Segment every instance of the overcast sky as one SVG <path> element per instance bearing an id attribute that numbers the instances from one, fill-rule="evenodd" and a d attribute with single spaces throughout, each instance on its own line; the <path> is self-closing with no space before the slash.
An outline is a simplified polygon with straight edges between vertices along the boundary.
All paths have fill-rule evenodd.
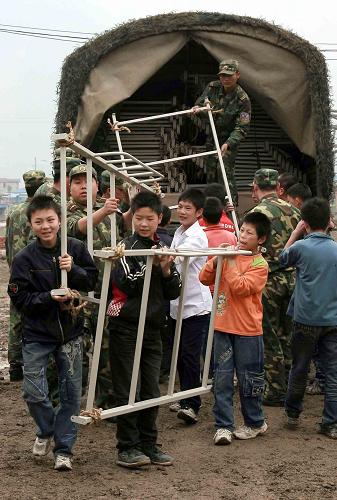
<path id="1" fill-rule="evenodd" d="M 335 47 L 319 45 L 321 49 L 336 49 L 336 52 L 325 52 L 328 64 L 332 89 L 333 107 L 337 109 L 337 2 L 333 0 L 322 0 L 318 3 L 305 0 L 285 0 L 281 1 L 259 0 L 252 2 L 245 0 L 226 1 L 218 0 L 172 0 L 165 2 L 145 0 L 141 1 L 91 0 L 12 0 L 2 5 L 1 24 L 43 28 L 50 30 L 68 30 L 93 33 L 100 33 L 115 26 L 121 22 L 166 12 L 207 11 L 259 17 L 292 31 L 314 44 L 335 44 Z M 35 165 L 51 174 L 51 136 L 56 107 L 56 90 L 63 59 L 80 45 L 73 43 L 14 35 L 1 31 L 7 27 L 0 26 L 0 56 L 2 75 L 0 81 L 1 98 L 0 119 L 1 138 L 0 143 L 0 177 L 16 178 Z"/>

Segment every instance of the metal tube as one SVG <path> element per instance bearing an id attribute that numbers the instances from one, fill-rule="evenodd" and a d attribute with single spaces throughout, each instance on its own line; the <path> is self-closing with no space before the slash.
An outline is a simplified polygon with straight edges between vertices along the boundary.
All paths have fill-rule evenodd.
<path id="1" fill-rule="evenodd" d="M 61 145 L 60 150 L 60 176 L 61 198 L 61 256 L 65 255 L 67 252 L 67 186 L 66 155 L 66 147 Z M 61 270 L 61 287 L 67 287 L 67 270 Z"/>
<path id="2" fill-rule="evenodd" d="M 183 156 L 174 158 L 160 160 L 146 163 L 147 166 L 150 166 L 164 164 L 166 163 L 180 161 L 192 158 L 206 156 L 217 154 L 217 150 L 214 150 L 210 151 L 188 155 Z"/>
<path id="3" fill-rule="evenodd" d="M 141 181 L 132 178 L 124 172 L 119 172 L 118 168 L 112 165 L 109 165 L 105 159 L 98 157 L 96 157 L 94 153 L 80 144 L 75 142 L 69 146 L 75 152 L 83 157 L 92 159 L 94 163 L 102 168 L 115 173 L 118 177 L 131 184 L 138 187 L 140 186 L 147 190 L 152 191 L 151 188 Z M 53 140 L 59 144 L 68 140 L 68 134 L 53 134 Z M 124 151 L 123 154 L 130 158 L 135 162 L 146 167 L 146 165 Z M 164 176 L 157 172 L 156 171 L 156 175 L 163 179 Z M 120 152 L 112 152 L 116 155 L 120 155 Z"/>
<path id="4" fill-rule="evenodd" d="M 206 97 L 205 101 L 209 119 L 212 131 L 214 142 L 217 152 L 221 171 L 223 178 L 226 191 L 228 198 L 229 204 L 233 204 L 232 198 L 225 169 L 217 134 L 210 105 L 210 101 Z M 237 238 L 239 238 L 239 228 L 235 211 L 233 211 L 232 214 L 233 219 L 233 223 L 235 228 Z"/>
<path id="5" fill-rule="evenodd" d="M 212 307 L 208 332 L 206 352 L 205 355 L 203 371 L 202 382 L 202 387 L 207 387 L 209 369 L 212 351 L 214 332 L 214 322 L 217 306 L 217 302 L 219 286 L 220 281 L 221 277 L 223 262 L 223 255 L 218 256 L 217 265 L 213 298 Z"/>
<path id="6" fill-rule="evenodd" d="M 87 184 L 87 248 L 92 258 L 93 256 L 93 210 L 92 187 L 92 160 L 87 158 L 86 162 L 87 168 L 86 176 Z"/>
<path id="7" fill-rule="evenodd" d="M 120 126 L 125 125 L 133 123 L 137 123 L 141 122 L 154 120 L 166 117 L 170 117 L 187 114 L 191 114 L 193 110 L 189 109 L 187 110 L 183 110 L 181 111 L 168 113 L 157 115 L 130 120 L 117 122 L 119 127 Z M 203 107 L 199 107 L 199 111 L 207 110 L 207 106 Z"/>
<path id="8" fill-rule="evenodd" d="M 149 290 L 151 278 L 153 262 L 154 256 L 148 256 L 146 262 L 146 267 L 144 279 L 142 296 L 137 335 L 137 340 L 136 342 L 134 360 L 130 387 L 129 398 L 129 405 L 133 405 L 135 403 L 137 386 L 139 371 L 140 362 L 143 340 L 144 331 L 146 316 Z"/>
<path id="9" fill-rule="evenodd" d="M 182 284 L 178 307 L 173 347 L 170 371 L 167 394 L 172 395 L 174 391 L 174 387 L 176 375 L 177 364 L 181 333 L 182 319 L 183 314 L 184 302 L 185 291 L 187 279 L 187 273 L 189 262 L 189 256 L 185 256 L 182 266 L 181 272 Z"/>
<path id="10" fill-rule="evenodd" d="M 104 326 L 108 292 L 110 277 L 112 262 L 110 259 L 105 261 L 104 269 L 100 301 L 98 315 L 94 347 L 93 355 L 91 365 L 86 408 L 87 410 L 91 410 L 94 406 L 97 374 L 99 363 L 101 346 Z"/>
<path id="11" fill-rule="evenodd" d="M 110 217 L 111 231 L 111 246 L 113 249 L 116 245 L 116 212 L 115 212 L 108 217 Z M 115 174 L 110 172 L 110 197 L 114 199 L 116 195 L 115 190 Z"/>

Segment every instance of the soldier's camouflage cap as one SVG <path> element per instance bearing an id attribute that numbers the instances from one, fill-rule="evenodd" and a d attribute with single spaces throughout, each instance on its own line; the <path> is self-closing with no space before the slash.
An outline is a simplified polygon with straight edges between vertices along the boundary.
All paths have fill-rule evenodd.
<path id="1" fill-rule="evenodd" d="M 81 160 L 79 158 L 71 157 L 66 157 L 66 171 L 68 176 L 72 168 L 76 166 L 81 164 Z M 59 174 L 60 172 L 60 159 L 55 159 L 53 162 L 53 170 L 54 174 Z"/>
<path id="2" fill-rule="evenodd" d="M 87 170 L 86 164 L 84 163 L 72 167 L 74 168 L 72 168 L 70 171 L 69 176 L 70 182 L 75 175 L 81 175 L 86 174 Z M 92 175 L 97 181 L 97 173 L 95 169 L 93 167 L 92 169 Z"/>
<path id="3" fill-rule="evenodd" d="M 45 172 L 40 170 L 29 170 L 23 174 L 23 178 L 25 186 L 26 187 L 38 187 L 44 183 L 46 179 L 45 174 Z"/>
<path id="4" fill-rule="evenodd" d="M 254 175 L 254 179 L 255 183 L 259 186 L 274 188 L 276 187 L 278 180 L 278 178 L 279 174 L 277 170 L 264 168 L 265 169 L 260 169 L 256 171 Z"/>
<path id="5" fill-rule="evenodd" d="M 101 183 L 105 186 L 109 186 L 110 184 L 110 174 L 108 170 L 104 170 L 101 174 Z M 121 188 L 122 188 L 124 183 L 123 179 L 119 178 L 120 177 L 115 177 L 115 185 Z"/>
<path id="6" fill-rule="evenodd" d="M 236 60 L 230 59 L 232 60 L 224 60 L 219 63 L 219 70 L 218 75 L 223 74 L 228 75 L 232 75 L 239 71 L 239 64 L 237 60 Z"/>

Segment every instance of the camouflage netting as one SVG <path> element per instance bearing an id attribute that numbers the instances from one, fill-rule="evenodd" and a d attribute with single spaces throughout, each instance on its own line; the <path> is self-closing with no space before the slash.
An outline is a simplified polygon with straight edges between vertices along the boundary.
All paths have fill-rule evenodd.
<path id="1" fill-rule="evenodd" d="M 56 120 L 56 132 L 64 132 L 66 123 L 69 119 L 75 124 L 82 95 L 89 78 L 90 73 L 103 57 L 115 49 L 134 41 L 153 35 L 176 32 L 187 32 L 197 30 L 235 33 L 235 29 L 243 26 L 247 26 L 255 29 L 256 39 L 269 41 L 271 32 L 277 45 L 295 54 L 304 64 L 307 74 L 311 98 L 315 129 L 317 187 L 320 194 L 328 198 L 332 192 L 334 171 L 333 142 L 330 119 L 329 77 L 324 57 L 318 49 L 305 40 L 291 32 L 259 19 L 224 14 L 203 12 L 188 12 L 184 13 L 159 15 L 125 23 L 114 29 L 94 38 L 68 56 L 64 63 L 58 89 L 59 99 Z"/>

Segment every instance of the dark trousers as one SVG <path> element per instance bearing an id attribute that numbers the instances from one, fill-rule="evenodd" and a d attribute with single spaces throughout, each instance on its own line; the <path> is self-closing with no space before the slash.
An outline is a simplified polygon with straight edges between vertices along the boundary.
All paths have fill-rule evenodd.
<path id="1" fill-rule="evenodd" d="M 209 325 L 210 314 L 204 314 L 206 315 L 194 316 L 182 320 L 182 324 L 177 366 L 180 382 L 180 387 L 181 391 L 195 388 L 200 386 L 200 360 L 203 338 L 207 333 Z M 197 414 L 201 404 L 200 395 L 180 400 L 181 408 L 192 408 Z M 173 333 L 175 329 L 176 321 L 172 319 Z"/>
<path id="2" fill-rule="evenodd" d="M 291 343 L 292 354 L 293 360 L 289 378 L 288 389 L 285 402 L 285 408 L 288 416 L 297 418 L 303 410 L 303 401 L 311 359 L 317 345 L 325 374 L 325 394 L 322 424 L 328 426 L 337 425 L 337 326 L 321 327 L 315 327 L 294 323 L 293 333 Z"/>
<path id="3" fill-rule="evenodd" d="M 113 389 L 116 401 L 116 407 L 128 404 L 137 334 L 137 330 L 121 329 L 110 324 L 110 358 Z M 144 444 L 151 443 L 155 444 L 157 439 L 157 432 L 156 421 L 158 413 L 158 407 L 152 407 L 143 410 L 123 415 L 117 417 L 117 447 L 120 451 L 136 447 L 140 447 Z M 140 401 L 160 397 L 159 380 L 162 350 L 160 331 L 148 333 L 145 328 L 142 350 L 136 395 L 136 401 Z"/>

